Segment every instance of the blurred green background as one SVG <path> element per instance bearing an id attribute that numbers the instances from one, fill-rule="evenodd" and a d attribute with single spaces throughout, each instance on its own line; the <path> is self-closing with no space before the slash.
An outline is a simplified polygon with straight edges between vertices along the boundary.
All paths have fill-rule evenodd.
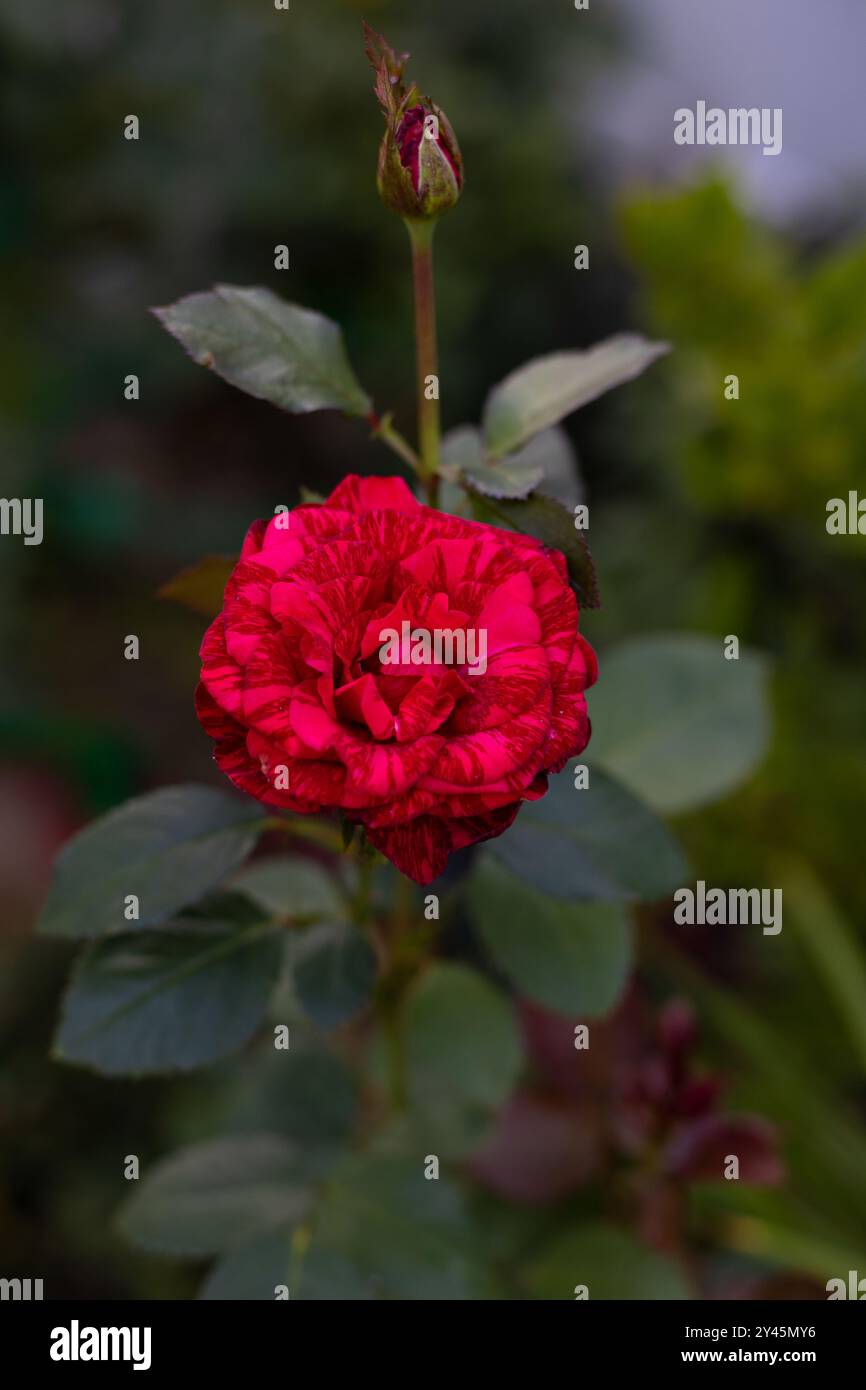
<path id="1" fill-rule="evenodd" d="M 819 1249 L 866 1255 L 866 1031 L 862 987 L 866 890 L 862 850 L 866 785 L 866 568 L 862 538 L 826 535 L 825 503 L 861 484 L 866 443 L 866 242 L 855 174 L 810 193 L 799 158 L 796 201 L 762 198 L 758 179 L 783 181 L 790 148 L 739 177 L 736 158 L 676 168 L 671 109 L 700 95 L 691 78 L 676 100 L 645 112 L 651 139 L 641 179 L 594 113 L 653 47 L 635 6 L 576 13 L 571 4 L 443 0 L 425 14 L 400 0 L 296 0 L 287 14 L 260 0 L 154 0 L 144 7 L 113 0 L 0 0 L 0 303 L 0 425 L 4 495 L 45 498 L 45 543 L 0 542 L 0 724 L 3 908 L 0 924 L 0 1247 L 4 1272 L 44 1276 L 56 1296 L 187 1296 L 195 1284 L 184 1270 L 130 1253 L 110 1230 L 110 1215 L 122 1195 L 119 1154 L 156 1155 L 201 1132 L 220 1079 L 114 1083 L 50 1064 L 47 1052 L 68 952 L 28 937 L 56 847 L 90 816 L 137 792 L 166 782 L 217 779 L 191 706 L 202 622 L 155 596 L 160 583 L 207 551 L 235 552 L 249 521 L 297 498 L 301 484 L 325 493 L 347 472 L 393 471 L 391 456 L 334 415 L 286 418 L 192 366 L 147 310 L 217 281 L 264 285 L 340 320 L 360 380 L 407 434 L 413 429 L 410 291 L 404 230 L 380 208 L 372 177 L 381 125 L 359 39 L 362 15 L 414 57 L 412 72 L 450 115 L 465 154 L 466 194 L 437 237 L 444 424 L 477 419 L 488 386 L 534 353 L 586 345 L 624 327 L 670 338 L 675 352 L 643 380 L 592 405 L 568 422 L 584 479 L 604 606 L 583 623 L 603 662 L 607 642 L 661 629 L 737 636 L 773 660 L 774 738 L 766 763 L 747 787 L 676 827 L 708 884 L 786 884 L 786 928 L 778 939 L 737 931 L 715 934 L 710 960 L 670 932 L 667 909 L 648 922 L 645 969 L 658 993 L 690 992 L 706 1025 L 708 1054 L 729 1077 L 735 1099 L 781 1124 L 789 1181 L 731 1227 L 732 1256 L 786 1269 L 813 1293 Z M 773 40 L 758 35 L 768 82 L 749 101 L 774 105 L 770 74 L 803 61 L 792 11 Z M 141 661 L 123 660 L 125 634 L 141 637 Z M 274 271 L 274 245 L 290 246 L 291 270 Z M 575 243 L 590 246 L 590 271 L 573 269 Z M 740 401 L 724 400 L 724 376 L 740 375 Z M 124 400 L 126 374 L 140 376 L 141 400 Z M 724 70 L 705 95 L 728 105 Z M 123 118 L 139 116 L 140 141 L 123 139 Z M 843 26 L 857 8 L 838 1 Z"/>

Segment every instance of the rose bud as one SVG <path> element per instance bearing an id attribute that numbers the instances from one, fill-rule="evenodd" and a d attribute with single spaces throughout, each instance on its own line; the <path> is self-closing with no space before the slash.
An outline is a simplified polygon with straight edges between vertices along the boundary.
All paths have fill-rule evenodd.
<path id="1" fill-rule="evenodd" d="M 673 1176 L 693 1182 L 720 1180 L 724 1175 L 725 1166 L 730 1155 L 739 1158 L 739 1179 L 748 1185 L 775 1186 L 784 1180 L 785 1168 L 780 1152 L 776 1127 L 761 1116 L 750 1114 L 712 1114 L 682 1126 L 675 1133 L 666 1147 L 662 1160 L 664 1169 Z"/>
<path id="2" fill-rule="evenodd" d="M 692 1050 L 697 1041 L 698 1035 L 697 1019 L 691 1005 L 685 1000 L 677 998 L 670 1001 L 665 1005 L 660 1015 L 658 1027 L 659 1040 L 663 1049 L 668 1056 L 675 1057 Z"/>
<path id="3" fill-rule="evenodd" d="M 434 220 L 455 205 L 461 193 L 463 181 L 462 158 L 454 132 L 444 112 L 412 84 L 407 86 L 403 74 L 409 54 L 398 56 L 382 37 L 365 24 L 365 52 L 376 73 L 375 91 L 385 116 L 386 127 L 379 151 L 377 185 L 383 201 L 390 210 L 409 220 Z"/>

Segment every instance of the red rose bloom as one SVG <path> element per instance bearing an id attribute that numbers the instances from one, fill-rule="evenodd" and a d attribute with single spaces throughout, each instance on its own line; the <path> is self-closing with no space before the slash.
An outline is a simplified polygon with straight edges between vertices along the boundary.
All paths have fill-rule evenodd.
<path id="1" fill-rule="evenodd" d="M 585 748 L 590 730 L 584 691 L 597 677 L 595 654 L 578 632 L 578 608 L 562 555 L 523 535 L 460 519 L 420 505 L 400 478 L 345 479 L 323 505 L 305 505 L 252 525 L 225 593 L 223 610 L 204 636 L 197 710 L 203 727 L 216 743 L 214 759 L 235 785 L 264 803 L 295 812 L 337 811 L 366 827 L 369 840 L 403 872 L 423 885 L 441 873 L 452 851 L 500 834 L 512 823 L 523 800 L 537 799 L 546 792 L 547 776 Z M 481 675 L 455 664 L 389 664 L 382 660 L 384 630 L 403 631 L 404 622 L 416 630 L 486 633 L 486 668 Z"/>

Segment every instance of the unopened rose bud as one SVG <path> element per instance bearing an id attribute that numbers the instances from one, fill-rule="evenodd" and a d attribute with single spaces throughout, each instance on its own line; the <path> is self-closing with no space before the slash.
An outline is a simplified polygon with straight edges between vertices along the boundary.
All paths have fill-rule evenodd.
<path id="1" fill-rule="evenodd" d="M 444 112 L 428 98 L 421 95 L 414 83 L 407 86 L 403 74 L 409 54 L 398 56 L 381 36 L 365 24 L 365 52 L 376 74 L 375 90 L 385 117 L 386 129 L 380 146 L 377 179 L 380 194 L 386 206 L 406 220 L 433 220 L 455 205 L 460 195 L 463 182 L 462 158 L 454 132 Z"/>
<path id="2" fill-rule="evenodd" d="M 723 1079 L 715 1075 L 687 1080 L 679 1090 L 673 1107 L 677 1115 L 692 1118 L 698 1117 L 708 1113 L 715 1107 L 723 1087 Z"/>
<path id="3" fill-rule="evenodd" d="M 674 999 L 667 1003 L 661 1013 L 658 1026 L 659 1039 L 663 1049 L 668 1055 L 679 1056 L 692 1050 L 698 1039 L 698 1028 L 696 1016 L 690 1004 L 682 999 Z"/>
<path id="4" fill-rule="evenodd" d="M 723 1180 L 728 1158 L 734 1154 L 738 1158 L 739 1180 L 750 1185 L 774 1186 L 783 1181 L 785 1174 L 776 1127 L 761 1116 L 751 1114 L 737 1115 L 711 1114 L 679 1128 L 671 1139 L 662 1157 L 663 1168 L 673 1176 L 694 1182 Z"/>

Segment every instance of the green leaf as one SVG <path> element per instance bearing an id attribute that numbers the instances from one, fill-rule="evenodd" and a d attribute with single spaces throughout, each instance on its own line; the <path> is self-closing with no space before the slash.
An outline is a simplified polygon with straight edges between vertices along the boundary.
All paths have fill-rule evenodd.
<path id="1" fill-rule="evenodd" d="M 582 500 L 584 493 L 582 478 L 576 452 L 568 435 L 562 427 L 555 426 L 533 437 L 520 452 L 520 457 L 536 459 L 543 470 L 543 476 L 539 486 L 540 492 L 559 501 L 573 516 L 573 507 Z"/>
<path id="2" fill-rule="evenodd" d="M 206 1256 L 230 1249 L 270 1232 L 289 1229 L 305 1216 L 309 1206 L 309 1194 L 298 1180 L 296 1151 L 288 1141 L 266 1134 L 234 1136 L 192 1145 L 160 1163 L 150 1174 L 142 1177 L 133 1196 L 123 1206 L 118 1220 L 122 1233 L 140 1248 L 172 1255 Z"/>
<path id="3" fill-rule="evenodd" d="M 548 547 L 559 551 L 565 556 L 569 580 L 574 589 L 581 607 L 591 609 L 600 606 L 595 569 L 591 553 L 582 532 L 575 529 L 574 518 L 559 501 L 538 492 L 523 500 L 495 499 L 477 494 L 473 495 L 473 510 L 479 519 L 504 526 L 534 537 Z"/>
<path id="4" fill-rule="evenodd" d="M 466 424 L 448 431 L 442 436 L 440 453 L 443 477 L 447 478 L 457 472 L 461 472 L 472 467 L 483 458 L 483 454 L 480 430 L 474 426 Z"/>
<path id="5" fill-rule="evenodd" d="M 331 1157 L 348 1141 L 356 1118 L 358 1090 L 354 1076 L 342 1059 L 308 1040 L 297 1041 L 297 1030 L 293 1028 L 290 1035 L 291 1047 L 284 1051 L 270 1046 L 247 1058 L 237 1074 L 228 1098 L 226 1127 L 251 1130 L 267 1128 L 297 1142 L 305 1158 L 314 1151 L 315 1166 L 321 1169 L 324 1159 Z"/>
<path id="6" fill-rule="evenodd" d="M 443 463 L 459 468 L 465 478 L 482 494 L 495 498 L 525 498 L 543 478 L 544 466 L 537 453 L 528 448 L 497 461 L 491 461 L 484 455 L 480 432 L 472 426 L 465 426 L 448 434 L 443 441 Z"/>
<path id="7" fill-rule="evenodd" d="M 190 923 L 112 937 L 88 946 L 76 967 L 65 1000 L 54 1052 L 60 1060 L 87 1065 L 104 1074 L 140 1074 L 186 1070 L 210 1063 L 239 1049 L 261 1024 L 283 960 L 281 932 L 268 925 L 242 930 L 227 923 Z"/>
<path id="8" fill-rule="evenodd" d="M 274 1300 L 277 1286 L 286 1284 L 292 1296 L 292 1236 L 284 1233 L 274 1236 L 268 1236 L 241 1246 L 224 1257 L 213 1267 L 198 1294 L 199 1301 L 237 1301 Z"/>
<path id="9" fill-rule="evenodd" d="M 232 1252 L 219 1261 L 209 1275 L 198 1296 L 202 1300 L 250 1301 L 255 1300 L 275 1301 L 275 1288 L 285 1284 L 292 1302 L 313 1300 L 344 1301 L 371 1300 L 374 1296 L 372 1281 L 363 1277 L 352 1262 L 336 1253 L 315 1246 L 306 1252 L 290 1237 L 283 1235 L 251 1243 Z"/>
<path id="10" fill-rule="evenodd" d="M 517 449 L 535 434 L 559 422 L 573 411 L 611 389 L 636 377 L 670 348 L 667 344 L 649 342 L 638 335 L 619 334 L 583 351 L 554 353 L 531 361 L 512 373 L 490 393 L 484 407 L 483 434 L 490 458 L 498 458 Z"/>
<path id="11" fill-rule="evenodd" d="M 716 1243 L 764 1262 L 770 1262 L 787 1271 L 797 1270 L 826 1284 L 832 1278 L 843 1278 L 847 1286 L 848 1270 L 862 1268 L 863 1249 L 852 1240 L 850 1244 L 845 1243 L 846 1233 L 829 1237 L 748 1216 L 731 1218 L 715 1236 Z"/>
<path id="12" fill-rule="evenodd" d="M 576 459 L 571 443 L 565 431 L 558 427 L 548 429 L 530 439 L 521 449 L 498 460 L 492 460 L 485 454 L 481 432 L 473 426 L 462 426 L 448 433 L 442 440 L 442 468 L 444 484 L 451 490 L 455 504 L 459 493 L 450 479 L 459 475 L 477 492 L 495 499 L 523 499 L 537 486 L 547 495 L 570 507 L 580 499 L 580 489 Z"/>
<path id="13" fill-rule="evenodd" d="M 307 1252 L 296 1272 L 295 1288 L 297 1301 L 371 1301 L 375 1299 L 380 1285 L 374 1273 L 363 1266 L 371 1262 L 354 1261 L 335 1250 L 330 1250 L 314 1238 L 312 1248 Z M 405 1293 L 393 1296 L 406 1297 Z"/>
<path id="14" fill-rule="evenodd" d="M 327 1195 L 318 1212 L 311 1256 L 316 1249 L 343 1257 L 372 1288 L 374 1297 L 405 1300 L 466 1300 L 484 1298 L 488 1292 L 485 1277 L 469 1252 L 468 1222 L 461 1196 L 443 1173 L 436 1181 L 424 1178 L 425 1159 L 422 1151 L 414 1159 L 361 1155 L 348 1158 L 329 1183 Z M 306 1270 L 301 1275 L 301 1296 L 309 1296 Z M 312 1297 L 325 1296 L 320 1277 Z"/>
<path id="15" fill-rule="evenodd" d="M 116 932 L 139 930 L 143 924 L 158 924 L 197 899 L 231 873 L 246 858 L 257 838 L 263 811 L 255 804 L 210 787 L 191 784 L 160 789 L 132 800 L 89 825 L 64 846 L 56 860 L 50 890 L 37 927 L 42 934 L 70 937 L 94 937 Z M 125 899 L 133 894 L 139 901 L 139 921 L 130 923 L 124 916 Z"/>
<path id="16" fill-rule="evenodd" d="M 632 964 L 633 942 L 628 912 L 619 904 L 575 904 L 553 899 L 529 887 L 484 854 L 477 866 L 469 885 L 469 912 L 493 961 L 521 994 L 561 1014 L 597 1017 L 606 1014 L 615 1005 L 625 987 Z"/>
<path id="17" fill-rule="evenodd" d="M 511 1003 L 478 973 L 462 965 L 440 963 L 432 965 L 411 993 L 405 1008 L 404 1037 L 409 1095 L 420 1129 L 447 1152 L 455 1153 L 476 1142 L 515 1084 L 521 1063 L 521 1048 Z"/>
<path id="18" fill-rule="evenodd" d="M 536 1298 L 549 1300 L 574 1299 L 576 1286 L 586 1285 L 590 1300 L 684 1300 L 692 1297 L 682 1272 L 675 1262 L 641 1246 L 629 1235 L 616 1227 L 600 1223 L 588 1223 L 560 1232 L 535 1256 L 526 1270 L 525 1282 L 530 1293 Z"/>
<path id="19" fill-rule="evenodd" d="M 266 400 L 290 412 L 301 413 L 332 408 L 357 416 L 367 416 L 373 404 L 359 384 L 349 362 L 339 327 L 325 316 L 286 302 L 267 289 L 218 285 L 211 291 L 193 294 L 153 313 L 182 344 L 197 363 L 209 367 L 229 383 L 258 398 Z"/>
<path id="20" fill-rule="evenodd" d="M 158 597 L 175 601 L 207 617 L 214 617 L 222 608 L 225 587 L 232 572 L 237 563 L 238 556 L 208 555 L 181 571 L 158 590 Z"/>
<path id="21" fill-rule="evenodd" d="M 276 855 L 256 860 L 243 868 L 232 880 L 231 887 L 250 898 L 270 915 L 284 917 L 304 922 L 339 915 L 344 907 L 334 873 L 327 870 L 319 862 L 296 855 Z"/>
<path id="22" fill-rule="evenodd" d="M 551 779 L 548 794 L 536 802 L 526 803 L 509 831 L 490 843 L 490 852 L 517 876 L 540 891 L 563 899 L 613 901 L 624 900 L 655 901 L 668 895 L 685 881 L 689 871 L 677 844 L 661 821 L 644 805 L 598 768 L 591 768 L 588 788 L 576 791 L 571 768 Z"/>
<path id="23" fill-rule="evenodd" d="M 786 918 L 807 953 L 817 979 L 821 981 L 848 1036 L 861 1070 L 866 1072 L 866 954 L 860 940 L 848 922 L 841 914 L 810 867 L 801 861 L 789 860 L 774 866 L 773 880 L 784 884 Z"/>
<path id="24" fill-rule="evenodd" d="M 341 836 L 342 848 L 345 853 L 352 845 L 359 828 L 357 824 L 342 815 L 341 820 Z"/>
<path id="25" fill-rule="evenodd" d="M 293 955 L 293 979 L 298 1000 L 307 1016 L 321 1028 L 330 1029 L 348 1021 L 371 1002 L 377 971 L 376 959 L 371 947 L 357 926 L 343 923 L 331 923 L 307 932 L 298 942 Z"/>
<path id="26" fill-rule="evenodd" d="M 766 751 L 769 732 L 766 661 L 757 654 L 741 649 L 738 661 L 724 658 L 722 641 L 689 634 L 664 634 L 627 641 L 606 654 L 601 664 L 603 695 L 593 707 L 593 737 L 588 756 L 617 776 L 627 786 L 661 813 L 681 812 L 708 803 L 730 791 L 748 777 Z"/>
<path id="27" fill-rule="evenodd" d="M 198 922 L 209 924 L 215 922 L 230 924 L 238 928 L 254 927 L 262 924 L 266 914 L 250 898 L 227 887 L 225 890 L 219 888 L 206 894 L 195 903 L 183 909 L 177 916 L 176 925 L 183 926 Z"/>

